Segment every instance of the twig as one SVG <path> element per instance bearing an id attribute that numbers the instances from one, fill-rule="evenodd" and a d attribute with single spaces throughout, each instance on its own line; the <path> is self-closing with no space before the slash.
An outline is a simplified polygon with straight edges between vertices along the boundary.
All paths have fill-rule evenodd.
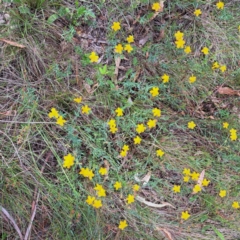
<path id="1" fill-rule="evenodd" d="M 23 240 L 23 236 L 18 226 L 13 218 L 8 212 L 5 208 L 0 205 L 0 208 L 2 212 L 10 221 L 17 232 L 20 238 L 20 240 Z"/>
<path id="2" fill-rule="evenodd" d="M 28 240 L 30 232 L 32 227 L 33 221 L 35 217 L 36 213 L 37 205 L 39 198 L 40 192 L 38 191 L 36 200 L 34 200 L 32 206 L 33 206 L 32 209 L 32 213 L 30 221 L 24 237 L 24 240 Z"/>
<path id="3" fill-rule="evenodd" d="M 7 123 L 12 123 L 27 124 L 56 124 L 56 122 L 31 122 L 17 121 L 12 121 L 4 120 L 0 120 L 0 122 Z"/>
<path id="4" fill-rule="evenodd" d="M 29 238 L 30 233 L 34 219 L 36 214 L 37 206 L 39 198 L 40 193 L 37 185 L 34 192 L 34 199 L 32 203 L 32 212 L 29 224 L 24 237 L 24 240 L 28 240 Z M 51 152 L 48 152 L 48 153 L 45 160 L 40 172 L 42 173 L 40 174 L 42 174 L 46 165 L 46 164 L 48 161 L 51 155 Z"/>

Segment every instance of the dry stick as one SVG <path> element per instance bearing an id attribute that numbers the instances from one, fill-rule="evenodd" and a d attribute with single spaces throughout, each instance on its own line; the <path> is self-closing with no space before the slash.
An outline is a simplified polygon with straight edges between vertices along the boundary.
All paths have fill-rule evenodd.
<path id="1" fill-rule="evenodd" d="M 56 124 L 56 122 L 32 122 L 18 121 L 3 120 L 0 120 L 0 122 L 7 123 L 11 123 L 26 124 Z"/>
<path id="2" fill-rule="evenodd" d="M 0 130 L 0 134 L 1 133 L 8 138 L 14 148 L 16 154 L 17 154 L 20 164 L 20 165 L 23 169 L 23 166 L 20 155 L 19 156 L 18 150 L 14 144 L 12 140 L 7 134 Z"/>
<path id="3" fill-rule="evenodd" d="M 32 203 L 32 212 L 29 224 L 24 237 L 24 240 L 28 240 L 29 238 L 30 233 L 34 219 L 36 214 L 37 206 L 39 198 L 40 193 L 38 187 L 36 186 L 34 193 L 34 199 Z M 43 165 L 40 172 L 42 174 L 46 165 L 46 164 L 49 159 L 51 155 L 51 152 L 48 152 L 48 155 L 47 155 Z"/>
<path id="4" fill-rule="evenodd" d="M 31 218 L 27 229 L 24 237 L 24 240 L 28 240 L 29 235 L 32 227 L 32 224 L 36 214 L 37 205 L 39 198 L 40 192 L 38 191 L 36 200 L 33 201 L 33 205 Z"/>
<path id="5" fill-rule="evenodd" d="M 2 212 L 10 221 L 17 232 L 20 238 L 20 240 L 23 240 L 23 236 L 18 226 L 13 218 L 8 212 L 5 208 L 0 205 L 0 208 Z"/>

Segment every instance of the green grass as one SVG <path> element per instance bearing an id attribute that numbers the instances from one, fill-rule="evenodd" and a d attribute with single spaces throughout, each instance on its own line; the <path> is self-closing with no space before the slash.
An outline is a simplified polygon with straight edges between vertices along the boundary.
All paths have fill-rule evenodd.
<path id="1" fill-rule="evenodd" d="M 24 236 L 29 225 L 31 230 L 28 239 L 169 239 L 167 235 L 175 239 L 240 239 L 239 210 L 232 208 L 233 201 L 240 201 L 239 173 L 240 169 L 239 140 L 231 141 L 228 134 L 230 128 L 236 128 L 239 134 L 239 96 L 221 95 L 217 93 L 218 86 L 223 86 L 238 90 L 240 85 L 239 56 L 239 25 L 240 19 L 238 1 L 226 1 L 224 10 L 217 10 L 214 1 L 165 1 L 164 11 L 152 20 L 151 1 L 131 1 L 131 6 L 123 1 L 82 1 L 78 3 L 52 0 L 46 1 L 25 1 L 21 3 L 14 1 L 12 8 L 5 9 L 10 15 L 10 23 L 0 25 L 0 37 L 23 44 L 25 49 L 0 42 L 0 55 L 5 60 L 0 63 L 0 127 L 1 157 L 0 186 L 1 206 L 5 208 L 15 221 Z M 211 181 L 210 185 L 197 194 L 191 194 L 195 182 L 184 183 L 182 173 L 184 167 L 200 173 L 205 169 L 205 177 Z M 152 110 L 155 106 L 163 111 L 156 128 L 140 134 L 142 141 L 140 145 L 133 145 L 136 125 L 152 118 Z M 114 76 L 115 60 L 114 48 L 117 43 L 124 43 L 129 33 L 135 36 L 134 51 L 122 57 L 118 77 Z M 136 200 L 133 204 L 127 206 L 125 200 L 135 184 L 139 184 L 141 188 L 137 195 L 154 204 L 169 203 L 175 207 L 152 208 Z M 94 186 L 102 183 L 108 195 L 102 199 L 103 206 L 96 210 L 85 202 L 88 195 L 95 195 Z M 1 215 L 1 239 L 17 239 L 17 233 L 7 216 Z M 177 30 L 183 31 L 186 44 L 192 47 L 192 54 L 186 55 L 183 50 L 175 48 L 174 35 Z M 53 106 L 68 121 L 63 128 L 47 116 Z M 63 157 L 71 152 L 76 158 L 74 166 L 69 169 L 63 168 Z M 81 167 L 93 169 L 95 175 L 92 181 L 79 175 Z M 227 71 L 223 73 L 211 69 L 213 61 L 227 65 Z M 111 134 L 107 123 L 111 118 L 115 118 L 119 131 L 115 134 Z M 100 64 L 90 63 L 88 56 L 91 51 L 96 51 L 101 58 Z M 118 157 L 124 143 L 131 147 L 126 159 Z M 122 29 L 116 33 L 110 29 L 113 21 L 121 21 Z M 160 95 L 153 99 L 149 92 L 154 85 L 160 87 Z M 107 177 L 100 176 L 98 169 L 104 166 L 110 166 Z M 92 110 L 89 115 L 82 115 L 81 106 L 89 104 Z M 116 107 L 123 107 L 125 117 L 115 117 Z M 122 231 L 118 229 L 119 221 L 125 219 L 129 226 Z M 180 220 L 182 211 L 188 211 L 191 215 L 187 221 Z M 160 77 L 165 73 L 171 77 L 169 83 L 163 84 Z M 196 18 L 193 14 L 194 8 L 201 8 L 203 16 Z M 147 184 L 137 181 L 149 173 L 151 177 Z M 124 187 L 117 192 L 113 186 L 116 181 L 120 181 Z M 188 121 L 194 121 L 197 126 L 193 131 L 187 128 Z M 226 198 L 219 198 L 219 189 L 227 189 Z M 200 51 L 206 45 L 211 53 L 205 57 Z M 72 100 L 76 96 L 82 96 L 83 102 L 79 105 Z M 175 194 L 172 190 L 174 185 L 181 185 L 181 192 Z M 142 47 L 138 42 L 149 34 L 149 39 Z M 155 153 L 157 149 L 162 149 L 166 154 L 160 158 Z M 198 79 L 191 85 L 188 79 L 193 73 Z M 107 65 L 107 74 L 101 74 L 99 68 Z M 222 122 L 229 122 L 229 130 L 222 128 Z M 159 31 L 165 32 L 159 41 Z M 31 209 L 36 205 L 36 213 Z"/>

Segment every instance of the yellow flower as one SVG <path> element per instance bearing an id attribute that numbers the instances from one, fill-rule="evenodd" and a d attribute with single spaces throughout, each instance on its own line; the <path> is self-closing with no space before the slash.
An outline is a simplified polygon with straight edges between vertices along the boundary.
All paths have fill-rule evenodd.
<path id="1" fill-rule="evenodd" d="M 191 174 L 191 170 L 187 168 L 184 168 L 183 173 L 185 175 L 190 176 Z"/>
<path id="2" fill-rule="evenodd" d="M 119 130 L 118 129 L 116 126 L 110 126 L 110 132 L 114 134 L 115 133 Z"/>
<path id="3" fill-rule="evenodd" d="M 202 182 L 202 186 L 207 187 L 209 184 L 210 182 L 211 181 L 204 178 Z"/>
<path id="4" fill-rule="evenodd" d="M 116 133 L 118 129 L 117 130 L 116 124 L 116 120 L 114 119 L 110 119 L 108 123 L 108 124 L 110 128 L 110 132 L 114 134 L 115 133 Z"/>
<path id="5" fill-rule="evenodd" d="M 172 187 L 173 192 L 178 193 L 180 193 L 181 186 L 179 185 L 174 185 L 173 189 Z"/>
<path id="6" fill-rule="evenodd" d="M 190 177 L 186 175 L 186 176 L 183 177 L 183 181 L 185 182 L 189 182 L 190 178 Z"/>
<path id="7" fill-rule="evenodd" d="M 229 123 L 227 122 L 223 122 L 223 128 L 226 129 L 229 127 Z"/>
<path id="8" fill-rule="evenodd" d="M 124 48 L 124 50 L 128 52 L 129 53 L 133 50 L 132 46 L 130 44 L 126 44 Z"/>
<path id="9" fill-rule="evenodd" d="M 121 158 L 122 157 L 126 157 L 127 155 L 127 151 L 122 150 L 120 153 Z"/>
<path id="10" fill-rule="evenodd" d="M 150 90 L 150 94 L 154 97 L 158 96 L 159 94 L 159 88 L 158 87 L 154 87 Z"/>
<path id="11" fill-rule="evenodd" d="M 132 189 L 133 187 L 133 191 L 139 191 L 140 187 L 140 186 L 136 184 L 134 185 L 133 185 Z"/>
<path id="12" fill-rule="evenodd" d="M 209 53 L 209 49 L 206 47 L 204 47 L 201 51 L 204 55 L 208 55 Z"/>
<path id="13" fill-rule="evenodd" d="M 97 200 L 95 199 L 92 205 L 93 207 L 98 209 L 98 208 L 102 207 L 102 201 L 101 200 Z"/>
<path id="14" fill-rule="evenodd" d="M 191 53 L 191 47 L 190 46 L 186 46 L 184 50 L 185 53 L 187 54 Z"/>
<path id="15" fill-rule="evenodd" d="M 120 221 L 118 228 L 122 230 L 124 230 L 128 225 L 126 221 L 127 220 L 124 220 Z"/>
<path id="16" fill-rule="evenodd" d="M 180 40 L 183 39 L 184 35 L 184 33 L 180 31 L 177 31 L 175 34 L 175 35 L 176 40 Z"/>
<path id="17" fill-rule="evenodd" d="M 83 102 L 82 101 L 82 97 L 76 97 L 78 98 L 74 98 L 74 102 L 79 103 Z"/>
<path id="18" fill-rule="evenodd" d="M 97 191 L 98 198 L 99 197 L 106 197 L 106 193 L 105 189 L 101 189 Z"/>
<path id="19" fill-rule="evenodd" d="M 56 124 L 61 125 L 59 126 L 64 126 L 65 122 L 66 124 L 66 120 L 64 120 L 62 116 L 59 116 L 57 119 Z"/>
<path id="20" fill-rule="evenodd" d="M 49 117 L 50 118 L 58 118 L 60 116 L 57 110 L 55 109 L 57 108 L 51 108 L 51 113 L 50 111 L 48 115 Z"/>
<path id="21" fill-rule="evenodd" d="M 134 144 L 140 144 L 142 140 L 139 136 L 137 136 L 132 140 L 134 140 Z"/>
<path id="22" fill-rule="evenodd" d="M 232 207 L 236 209 L 240 208 L 239 203 L 236 201 L 235 201 L 232 203 Z"/>
<path id="23" fill-rule="evenodd" d="M 176 40 L 175 43 L 177 48 L 184 48 L 185 42 L 183 39 L 178 39 L 180 40 Z"/>
<path id="24" fill-rule="evenodd" d="M 79 173 L 79 174 L 84 176 L 85 178 L 87 175 L 87 171 L 88 173 L 87 169 L 83 168 L 82 167 Z"/>
<path id="25" fill-rule="evenodd" d="M 69 168 L 74 165 L 74 163 L 75 157 L 71 154 L 69 153 L 68 155 L 64 156 L 64 160 L 63 167 L 65 168 Z"/>
<path id="26" fill-rule="evenodd" d="M 129 194 L 127 198 L 126 197 L 127 204 L 130 204 L 134 202 L 135 200 L 134 195 Z"/>
<path id="27" fill-rule="evenodd" d="M 224 7 L 224 2 L 220 1 L 216 3 L 217 10 L 218 9 L 223 9 Z"/>
<path id="28" fill-rule="evenodd" d="M 231 133 L 230 138 L 232 141 L 236 141 L 237 139 L 237 135 L 236 134 L 232 134 Z"/>
<path id="29" fill-rule="evenodd" d="M 216 61 L 215 61 L 212 66 L 213 71 L 214 69 L 218 69 L 220 66 L 218 62 Z"/>
<path id="30" fill-rule="evenodd" d="M 194 121 L 190 121 L 189 123 L 188 121 L 188 128 L 190 129 L 194 129 L 196 127 L 196 123 L 195 125 Z"/>
<path id="31" fill-rule="evenodd" d="M 197 181 L 200 175 L 199 173 L 195 172 L 194 171 L 191 175 L 192 180 L 193 180 Z"/>
<path id="32" fill-rule="evenodd" d="M 89 113 L 91 110 L 92 109 L 87 106 L 89 105 L 84 105 L 84 107 L 83 105 L 81 109 L 83 114 L 89 114 Z"/>
<path id="33" fill-rule="evenodd" d="M 153 108 L 155 109 L 152 109 L 153 116 L 156 117 L 160 117 L 161 115 L 161 110 L 157 108 Z"/>
<path id="34" fill-rule="evenodd" d="M 99 58 L 99 57 L 95 52 L 91 52 L 90 56 L 89 54 L 90 62 L 98 62 Z"/>
<path id="35" fill-rule="evenodd" d="M 194 15 L 198 17 L 198 16 L 202 14 L 201 10 L 200 9 L 196 9 L 194 12 Z"/>
<path id="36" fill-rule="evenodd" d="M 121 27 L 120 22 L 113 22 L 112 26 L 110 27 L 115 31 L 117 31 L 121 29 Z"/>
<path id="37" fill-rule="evenodd" d="M 150 129 L 156 127 L 157 120 L 155 118 L 154 120 L 150 119 L 147 123 L 147 124 L 149 128 Z"/>
<path id="38" fill-rule="evenodd" d="M 233 128 L 232 128 L 229 130 L 230 134 L 236 134 L 237 132 L 237 130 Z"/>
<path id="39" fill-rule="evenodd" d="M 136 132 L 139 134 L 144 132 L 146 130 L 146 126 L 145 128 L 144 124 L 138 124 L 136 128 Z"/>
<path id="40" fill-rule="evenodd" d="M 191 215 L 187 212 L 189 211 L 186 211 L 181 213 L 181 217 L 183 220 L 187 220 L 190 216 Z"/>
<path id="41" fill-rule="evenodd" d="M 193 189 L 193 193 L 197 193 L 201 191 L 201 186 L 198 184 L 196 184 Z"/>
<path id="42" fill-rule="evenodd" d="M 115 46 L 115 52 L 121 54 L 123 50 L 123 48 L 122 44 L 119 44 Z"/>
<path id="43" fill-rule="evenodd" d="M 161 10 L 161 7 L 159 3 L 157 2 L 156 2 L 152 4 L 152 10 L 156 11 L 156 12 Z"/>
<path id="44" fill-rule="evenodd" d="M 126 39 L 128 43 L 133 43 L 134 41 L 134 36 L 133 35 L 129 35 Z"/>
<path id="45" fill-rule="evenodd" d="M 221 196 L 222 198 L 226 196 L 226 190 L 220 190 L 219 194 L 220 198 Z"/>
<path id="46" fill-rule="evenodd" d="M 89 168 L 86 168 L 87 172 L 87 174 L 86 174 L 90 181 L 91 180 L 93 180 L 91 179 L 95 176 L 94 175 L 93 171 L 88 169 Z"/>
<path id="47" fill-rule="evenodd" d="M 121 182 L 116 181 L 114 185 L 114 187 L 117 191 L 118 190 L 123 187 L 122 186 Z"/>
<path id="48" fill-rule="evenodd" d="M 91 179 L 95 176 L 94 175 L 93 171 L 88 168 L 81 168 L 80 172 L 79 173 L 79 174 L 84 176 L 85 177 L 90 179 L 88 180 L 93 180 Z"/>
<path id="49" fill-rule="evenodd" d="M 158 149 L 157 151 L 156 149 L 156 155 L 159 157 L 161 157 L 166 153 L 160 149 Z"/>
<path id="50" fill-rule="evenodd" d="M 194 83 L 196 80 L 196 76 L 192 75 L 193 76 L 189 77 L 189 81 L 190 83 Z"/>
<path id="51" fill-rule="evenodd" d="M 221 72 L 225 72 L 227 68 L 226 65 L 224 65 L 220 66 L 220 68 Z"/>
<path id="52" fill-rule="evenodd" d="M 86 198 L 86 203 L 90 205 L 92 205 L 95 200 L 95 197 L 93 196 L 88 196 L 87 200 Z"/>
<path id="53" fill-rule="evenodd" d="M 122 148 L 123 151 L 129 151 L 129 146 L 125 144 Z"/>
<path id="54" fill-rule="evenodd" d="M 111 128 L 111 126 L 115 127 L 116 125 L 116 120 L 114 119 L 110 119 L 108 122 L 108 124 Z"/>
<path id="55" fill-rule="evenodd" d="M 230 138 L 232 141 L 236 141 L 237 139 L 237 130 L 233 128 L 229 130 L 230 134 Z"/>
<path id="56" fill-rule="evenodd" d="M 107 168 L 101 167 L 99 170 L 100 175 L 106 175 L 108 171 Z"/>
<path id="57" fill-rule="evenodd" d="M 165 74 L 161 77 L 163 81 L 163 83 L 165 83 L 169 82 L 169 75 Z"/>
<path id="58" fill-rule="evenodd" d="M 98 197 L 105 197 L 106 196 L 106 192 L 102 185 L 98 184 L 97 184 L 94 189 L 95 191 L 96 189 Z"/>
<path id="59" fill-rule="evenodd" d="M 123 116 L 123 110 L 121 108 L 117 108 L 115 111 L 115 113 L 116 113 L 118 117 Z"/>

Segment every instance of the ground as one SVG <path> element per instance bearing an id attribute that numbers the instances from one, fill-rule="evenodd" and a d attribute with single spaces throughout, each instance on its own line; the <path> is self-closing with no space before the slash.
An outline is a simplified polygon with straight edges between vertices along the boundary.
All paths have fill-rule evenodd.
<path id="1" fill-rule="evenodd" d="M 1 168 L 0 175 L 1 239 L 132 239 L 240 239 L 240 176 L 239 130 L 240 112 L 240 24 L 239 1 L 197 1 L 177 0 L 156 2 L 147 0 L 119 1 L 90 1 L 39 0 L 9 1 L 0 1 L 0 115 Z"/>

